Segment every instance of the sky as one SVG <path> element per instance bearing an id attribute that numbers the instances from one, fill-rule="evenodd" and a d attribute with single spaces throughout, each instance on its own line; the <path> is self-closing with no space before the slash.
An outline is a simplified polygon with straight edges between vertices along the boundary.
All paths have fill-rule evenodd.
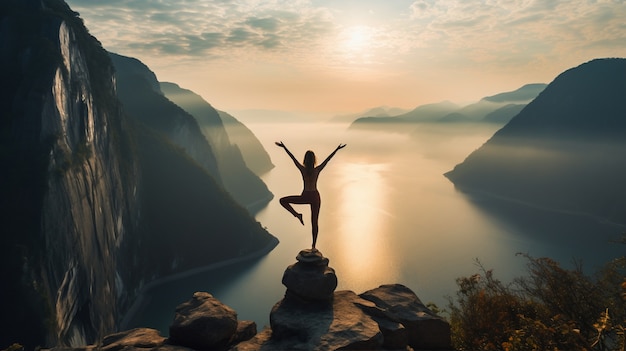
<path id="1" fill-rule="evenodd" d="M 275 110 L 324 115 L 356 113 L 379 105 L 411 109 L 423 104 L 448 100 L 458 103 L 474 102 L 483 97 L 517 89 L 526 83 L 550 83 L 559 73 L 595 58 L 610 57 L 626 57 L 626 0 L 445 0 L 71 0 L 65 0 L 73 10 L 79 12 L 91 34 L 109 51 L 139 59 L 152 69 L 160 81 L 174 82 L 199 94 L 216 108 L 230 112 L 245 110 Z"/>

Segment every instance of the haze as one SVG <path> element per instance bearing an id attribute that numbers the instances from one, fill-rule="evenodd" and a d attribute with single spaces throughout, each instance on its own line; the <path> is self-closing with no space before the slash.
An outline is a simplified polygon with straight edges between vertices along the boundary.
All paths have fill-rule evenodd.
<path id="1" fill-rule="evenodd" d="M 426 103 L 444 101 L 467 102 L 534 82 L 548 83 L 562 71 L 597 57 L 626 57 L 626 2 L 622 0 L 576 1 L 457 1 L 411 0 L 378 1 L 282 0 L 265 1 L 251 0 L 221 1 L 191 0 L 187 1 L 141 0 L 68 0 L 69 5 L 80 13 L 91 33 L 99 39 L 107 50 L 138 58 L 154 70 L 159 80 L 175 82 L 200 94 L 217 108 L 231 112 L 254 109 L 275 110 L 330 116 L 339 113 L 356 112 L 379 105 L 410 108 Z"/>

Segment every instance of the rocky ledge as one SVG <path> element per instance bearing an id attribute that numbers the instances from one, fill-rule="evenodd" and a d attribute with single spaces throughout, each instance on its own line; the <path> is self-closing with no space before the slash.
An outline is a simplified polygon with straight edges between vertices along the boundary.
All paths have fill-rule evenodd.
<path id="1" fill-rule="evenodd" d="M 144 328 L 135 329 L 107 336 L 100 345 L 73 350 L 89 350 L 100 349 L 106 351 L 129 350 L 203 350 L 258 351 L 291 350 L 451 350 L 450 325 L 427 308 L 412 290 L 400 284 L 384 285 L 358 295 L 351 291 L 334 291 L 337 285 L 337 278 L 333 269 L 328 266 L 329 260 L 316 250 L 302 250 L 297 257 L 298 262 L 288 267 L 283 275 L 283 283 L 287 288 L 285 297 L 274 306 L 270 315 L 270 326 L 258 333 L 255 322 L 248 321 L 238 321 L 236 312 L 206 292 L 198 292 L 188 301 L 177 307 L 169 338 L 163 337 L 156 330 Z"/>

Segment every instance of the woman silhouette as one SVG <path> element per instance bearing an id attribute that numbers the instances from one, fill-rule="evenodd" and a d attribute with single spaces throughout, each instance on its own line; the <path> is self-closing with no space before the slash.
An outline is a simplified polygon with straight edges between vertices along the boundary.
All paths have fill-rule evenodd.
<path id="1" fill-rule="evenodd" d="M 292 160 L 302 175 L 304 189 L 300 195 L 287 196 L 280 199 L 280 204 L 304 225 L 302 214 L 295 211 L 291 204 L 309 204 L 311 208 L 312 240 L 312 248 L 315 249 L 318 233 L 318 220 L 321 203 L 320 195 L 317 189 L 317 182 L 319 174 L 338 150 L 344 148 L 347 144 L 340 144 L 319 166 L 315 166 L 316 160 L 314 152 L 310 150 L 305 153 L 303 164 L 300 164 L 282 141 L 274 143 L 278 146 L 283 148 Z"/>

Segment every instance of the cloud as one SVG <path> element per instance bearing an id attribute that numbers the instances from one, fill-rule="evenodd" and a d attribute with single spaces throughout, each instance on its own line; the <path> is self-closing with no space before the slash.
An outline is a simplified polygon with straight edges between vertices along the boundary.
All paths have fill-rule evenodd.
<path id="1" fill-rule="evenodd" d="M 141 56 L 159 55 L 163 54 L 183 56 L 188 59 L 212 57 L 237 56 L 237 50 L 255 50 L 262 54 L 283 49 L 287 46 L 292 49 L 316 47 L 323 40 L 329 28 L 333 26 L 331 17 L 325 9 L 311 7 L 307 1 L 233 1 L 215 0 L 211 1 L 197 0 L 176 1 L 156 0 L 110 0 L 92 1 L 68 0 L 69 5 L 81 14 L 92 34 L 96 35 L 108 50 Z"/>
<path id="2" fill-rule="evenodd" d="M 249 17 L 244 23 L 251 27 L 264 31 L 270 32 L 274 32 L 278 29 L 279 25 L 279 19 L 267 17 L 265 18 Z"/>
<path id="3" fill-rule="evenodd" d="M 457 56 L 474 62 L 510 62 L 512 54 L 518 56 L 522 61 L 531 62 L 538 57 L 547 56 L 557 60 L 561 57 L 569 55 L 568 51 L 605 43 L 626 42 L 626 4 L 623 0 L 607 1 L 572 1 L 566 0 L 544 1 L 509 0 L 475 1 L 468 2 L 462 0 L 439 2 L 432 0 L 419 0 L 412 3 L 410 7 L 411 22 L 408 28 L 416 34 L 414 42 L 419 42 L 422 47 L 439 48 L 444 55 Z"/>

